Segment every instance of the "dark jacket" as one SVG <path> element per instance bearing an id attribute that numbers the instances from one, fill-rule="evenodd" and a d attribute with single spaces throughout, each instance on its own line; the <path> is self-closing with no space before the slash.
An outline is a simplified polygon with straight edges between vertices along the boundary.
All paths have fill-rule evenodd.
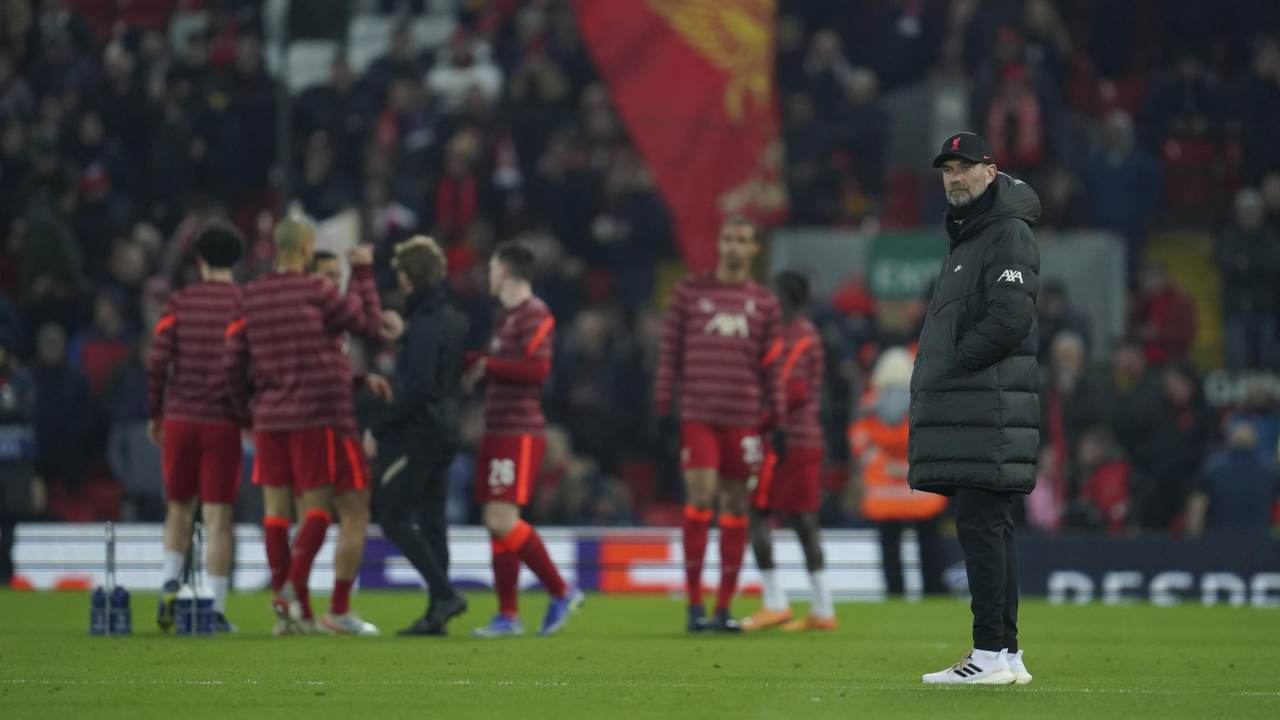
<path id="1" fill-rule="evenodd" d="M 462 391 L 460 382 L 468 323 L 466 317 L 449 303 L 442 287 L 415 290 L 406 301 L 406 329 L 400 341 L 394 402 L 374 421 L 373 430 L 378 439 L 404 439 L 425 440 L 444 445 L 459 445 L 459 426 Z"/>
<path id="2" fill-rule="evenodd" d="M 935 287 L 921 335 L 911 386 L 909 453 L 909 483 L 915 489 L 949 495 L 960 486 L 1000 491 L 1030 492 L 1034 488 L 1039 431 L 1036 304 L 1039 287 L 1039 253 L 1031 229 L 1040 216 L 1040 200 L 1028 185 L 1001 173 L 962 222 L 950 213 L 946 221 L 952 245 Z"/>

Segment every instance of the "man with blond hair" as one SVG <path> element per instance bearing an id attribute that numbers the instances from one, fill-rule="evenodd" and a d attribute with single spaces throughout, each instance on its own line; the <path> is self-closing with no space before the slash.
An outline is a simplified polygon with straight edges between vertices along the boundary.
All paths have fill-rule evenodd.
<path id="1" fill-rule="evenodd" d="M 355 461 L 359 446 L 342 432 L 352 401 L 351 371 L 338 339 L 347 332 L 373 339 L 379 336 L 381 308 L 371 268 L 372 250 L 367 245 L 351 249 L 348 258 L 353 270 L 345 295 L 329 280 L 308 273 L 315 254 L 315 228 L 308 220 L 288 218 L 275 227 L 276 269 L 245 286 L 239 311 L 227 327 L 223 371 L 231 405 L 246 424 L 251 417 L 256 450 L 252 480 L 264 488 L 264 538 L 275 598 L 273 608 L 278 616 L 277 635 L 316 632 L 307 586 L 311 568 L 332 519 L 331 510 L 336 504 L 340 518 L 355 523 L 359 517 L 358 499 L 365 483 Z M 324 629 L 353 634 L 376 634 L 377 630 L 349 610 L 347 602 L 351 581 L 338 585 Z M 292 499 L 296 497 L 303 522 L 291 546 L 288 535 Z"/>

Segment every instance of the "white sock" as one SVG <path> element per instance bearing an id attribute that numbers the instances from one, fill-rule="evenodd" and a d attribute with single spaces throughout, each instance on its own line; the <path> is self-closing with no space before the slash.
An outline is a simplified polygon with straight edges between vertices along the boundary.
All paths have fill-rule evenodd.
<path id="1" fill-rule="evenodd" d="M 990 651 L 975 649 L 972 652 L 973 659 L 988 664 L 995 664 L 999 658 L 1002 651 Z"/>
<path id="2" fill-rule="evenodd" d="M 221 577 L 209 575 L 207 579 L 208 584 L 214 595 L 214 608 L 216 612 L 225 614 L 226 608 L 226 601 L 229 588 L 229 577 L 223 576 Z"/>
<path id="3" fill-rule="evenodd" d="M 165 551 L 163 555 L 163 574 L 164 582 L 173 581 L 177 581 L 181 573 L 185 557 L 183 553 L 169 551 Z"/>
<path id="4" fill-rule="evenodd" d="M 812 596 L 810 615 L 820 619 L 830 619 L 834 617 L 834 605 L 831 591 L 823 570 L 809 572 L 812 591 Z"/>
<path id="5" fill-rule="evenodd" d="M 764 587 L 763 598 L 765 609 L 781 613 L 789 608 L 785 593 L 778 578 L 776 569 L 761 570 Z"/>

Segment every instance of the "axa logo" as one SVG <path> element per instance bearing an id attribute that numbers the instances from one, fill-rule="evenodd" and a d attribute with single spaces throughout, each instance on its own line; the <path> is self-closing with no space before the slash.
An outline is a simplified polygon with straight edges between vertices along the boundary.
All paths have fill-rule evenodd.
<path id="1" fill-rule="evenodd" d="M 1020 284 L 1025 284 L 1022 272 L 1010 269 L 1005 269 L 996 282 L 1016 282 Z"/>
<path id="2" fill-rule="evenodd" d="M 736 313 L 718 312 L 707 323 L 704 329 L 704 334 L 718 335 L 726 337 L 736 337 L 745 338 L 749 336 L 749 326 L 747 316 L 742 313 Z"/>

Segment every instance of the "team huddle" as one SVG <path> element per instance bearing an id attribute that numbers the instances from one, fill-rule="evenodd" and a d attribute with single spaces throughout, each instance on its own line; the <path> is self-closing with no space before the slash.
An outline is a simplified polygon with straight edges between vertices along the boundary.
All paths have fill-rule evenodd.
<path id="1" fill-rule="evenodd" d="M 226 617 L 232 542 L 232 508 L 239 488 L 243 436 L 253 444 L 252 482 L 264 491 L 263 535 L 278 635 L 322 633 L 375 636 L 380 631 L 351 609 L 351 591 L 362 560 L 368 525 L 375 518 L 428 585 L 429 607 L 402 635 L 444 635 L 449 621 L 466 611 L 466 599 L 449 584 L 443 474 L 460 445 L 458 427 L 460 397 L 483 386 L 485 431 L 477 454 L 475 492 L 490 537 L 498 614 L 472 635 L 497 638 L 525 633 L 516 610 L 521 563 L 533 572 L 551 597 L 539 633 L 557 634 L 584 602 L 583 592 L 564 580 L 535 529 L 520 517 L 532 494 L 545 447 L 541 394 L 552 368 L 556 320 L 531 290 L 536 258 L 521 244 L 502 244 L 489 261 L 489 290 L 501 309 L 485 352 L 464 352 L 466 321 L 444 298 L 445 256 L 433 240 L 420 236 L 397 246 L 393 266 L 405 298 L 404 315 L 381 307 L 368 246 L 349 250 L 350 275 L 345 293 L 338 287 L 336 258 L 315 252 L 315 228 L 304 220 L 286 219 L 275 228 L 276 269 L 241 287 L 232 278 L 245 244 L 233 226 L 213 223 L 193 243 L 202 281 L 172 294 L 148 358 L 151 436 L 161 446 L 168 508 L 165 528 L 164 584 L 157 618 L 162 630 L 170 626 L 198 499 L 210 536 L 207 571 L 219 631 L 235 630 Z M 720 231 L 718 268 L 679 283 L 665 319 L 655 392 L 656 412 L 673 432 L 678 419 L 687 502 L 683 524 L 689 632 L 736 632 L 781 626 L 786 630 L 833 629 L 836 621 L 825 580 L 817 520 L 822 442 L 816 419 L 823 364 L 821 342 L 804 313 L 808 283 L 794 272 L 778 275 L 775 295 L 750 279 L 750 264 L 760 248 L 757 228 L 748 221 L 731 218 Z M 770 528 L 776 517 L 789 519 L 800 537 L 815 596 L 809 617 L 794 620 L 773 567 Z M 749 536 L 764 577 L 764 609 L 739 623 L 729 613 Z M 349 337 L 399 346 L 395 385 L 377 375 L 356 375 L 346 355 Z M 339 526 L 334 554 L 334 584 L 327 614 L 317 617 L 308 592 L 311 569 L 335 515 Z M 721 579 L 712 616 L 703 609 L 701 581 L 709 529 L 718 509 Z M 361 386 L 383 401 L 383 411 L 367 429 L 356 424 L 355 393 Z"/>

